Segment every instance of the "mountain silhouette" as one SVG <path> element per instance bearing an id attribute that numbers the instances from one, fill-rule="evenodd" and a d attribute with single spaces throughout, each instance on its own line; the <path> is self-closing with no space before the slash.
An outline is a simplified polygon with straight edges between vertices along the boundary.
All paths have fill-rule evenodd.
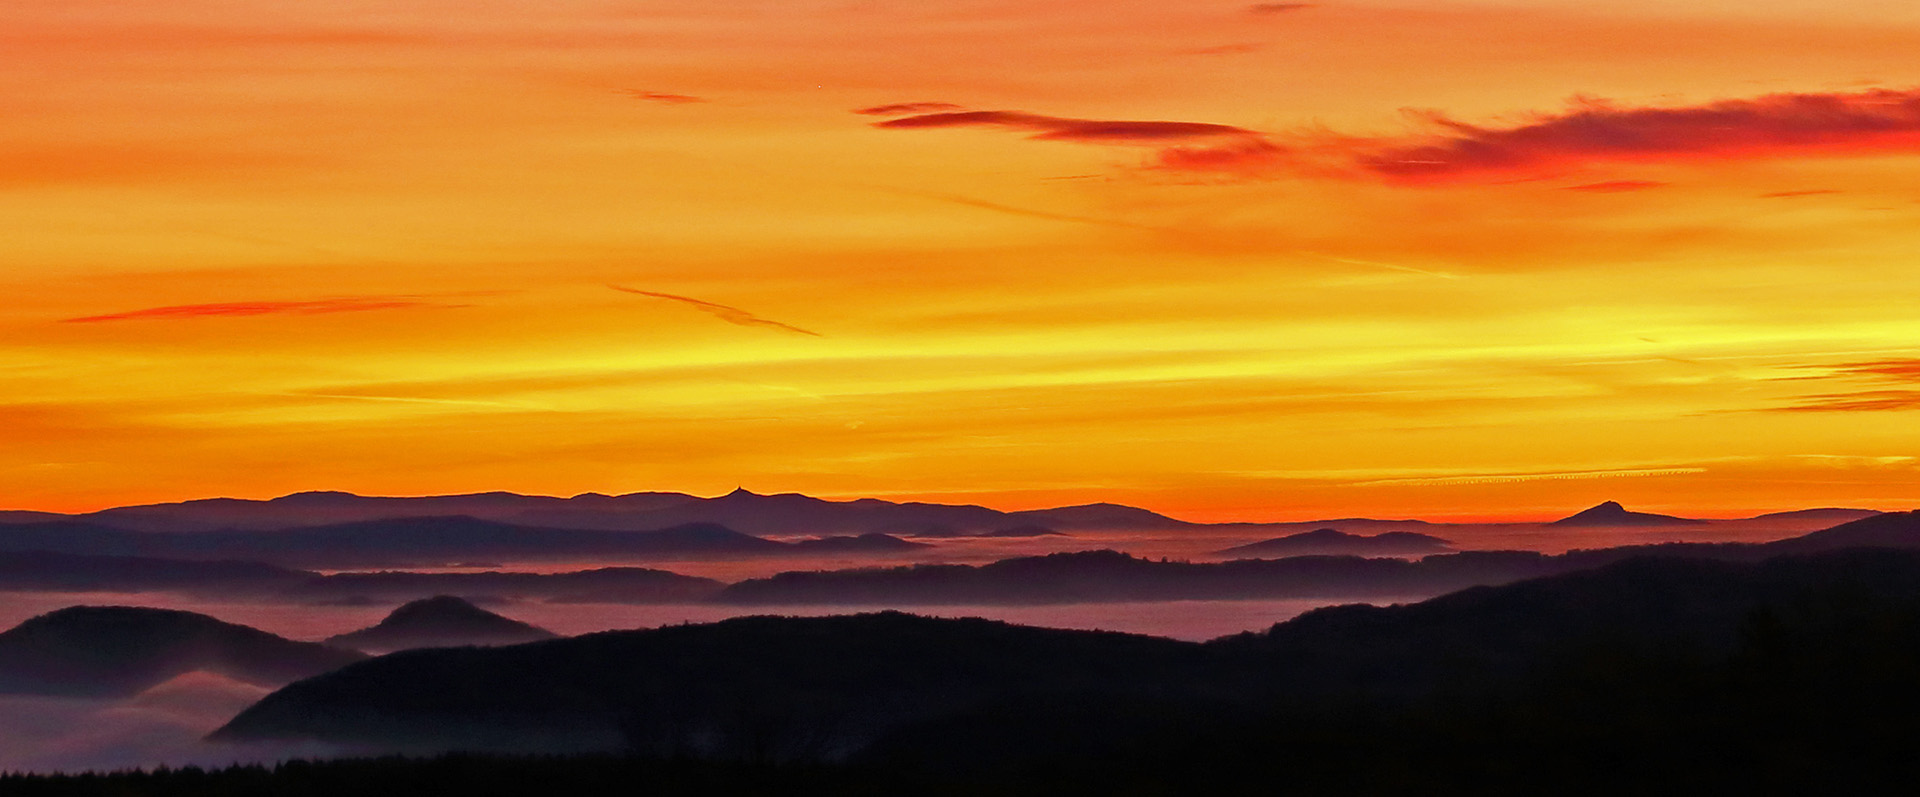
<path id="1" fill-rule="evenodd" d="M 1197 645 L 1116 633 L 1037 629 L 978 619 L 950 620 L 888 614 L 803 618 L 748 617 L 711 624 L 600 633 L 512 647 L 413 650 L 397 653 L 284 687 L 243 712 L 212 736 L 215 740 L 315 739 L 420 750 L 489 749 L 521 752 L 641 749 L 663 754 L 812 759 L 843 757 L 879 735 L 914 720 L 1016 694 L 1134 683 L 1144 678 L 1184 684 L 1199 674 L 1205 657 Z"/>
<path id="2" fill-rule="evenodd" d="M 1837 524 L 1884 514 L 1876 510 L 1827 507 L 1767 513 L 1755 516 L 1751 520 L 1806 520 L 1826 522 Z"/>
<path id="3" fill-rule="evenodd" d="M 1111 530 L 1170 530 L 1197 526 L 1142 509 L 1106 504 L 1008 513 L 980 506 L 864 499 L 831 501 L 793 493 L 766 495 L 742 489 L 711 499 L 678 493 L 646 492 L 615 496 L 588 493 L 565 498 L 500 492 L 422 497 L 369 497 L 334 491 L 297 493 L 268 500 L 219 498 L 115 508 L 77 515 L 18 511 L 0 514 L 0 525 L 34 522 L 79 521 L 111 528 L 155 532 L 263 531 L 381 520 L 461 516 L 525 526 L 585 530 L 647 531 L 694 523 L 719 524 L 754 536 L 808 533 L 829 536 L 854 536 L 875 533 L 915 536 L 977 535 L 997 529 L 1035 523 L 1057 528 L 1095 528 Z"/>
<path id="4" fill-rule="evenodd" d="M 1278 557 L 1312 555 L 1397 556 L 1416 556 L 1452 551 L 1452 542 L 1438 537 L 1411 532 L 1387 532 L 1371 536 L 1345 533 L 1330 527 L 1234 547 L 1219 551 L 1219 555 L 1258 557 Z"/>
<path id="5" fill-rule="evenodd" d="M 1638 556 L 1684 557 L 1746 563 L 1777 556 L 1863 547 L 1920 549 L 1920 513 L 1886 513 L 1790 539 L 1767 543 L 1670 543 L 1578 550 L 1552 556 L 1530 551 L 1466 551 L 1428 555 L 1416 560 L 1313 555 L 1207 563 L 1156 561 L 1107 550 L 1012 558 L 984 565 L 919 565 L 822 571 L 793 571 L 737 582 L 712 597 L 715 602 L 748 605 L 819 605 L 902 606 L 955 604 L 1036 604 L 1081 602 L 1285 598 L 1401 599 L 1427 597 L 1472 586 L 1498 585 L 1529 578 L 1598 568 Z"/>
<path id="6" fill-rule="evenodd" d="M 336 569 L 371 567 L 433 566 L 466 560 L 701 559 L 811 554 L 814 546 L 763 539 L 710 523 L 692 523 L 644 531 L 618 531 L 524 526 L 461 515 L 371 520 L 270 530 L 233 530 L 182 532 L 144 532 L 70 521 L 0 525 L 0 551 L 45 551 L 187 559 L 250 560 L 294 567 Z M 840 549 L 850 551 L 900 551 L 918 547 L 907 541 L 865 537 Z"/>
<path id="7" fill-rule="evenodd" d="M 506 645 L 557 638 L 552 632 L 490 612 L 460 598 L 444 595 L 410 602 L 397 608 L 375 626 L 325 639 L 326 644 L 376 654 L 412 648 L 482 645 Z"/>
<path id="8" fill-rule="evenodd" d="M 926 564 L 889 568 L 859 568 L 829 571 L 791 571 L 735 583 L 712 598 L 713 602 L 746 605 L 834 604 L 872 606 L 1036 604 L 1089 602 L 1331 597 L 1360 598 L 1400 598 L 1431 595 L 1480 584 L 1499 583 L 1561 571 L 1555 558 L 1532 552 L 1462 552 L 1412 561 L 1395 558 L 1311 556 L 1204 563 L 1149 560 L 1109 549 L 1006 559 L 983 565 Z"/>
<path id="9" fill-rule="evenodd" d="M 1335 723 L 1411 708 L 1416 726 L 1447 732 L 1460 707 L 1517 706 L 1515 719 L 1547 717 L 1574 727 L 1619 700 L 1644 700 L 1657 717 L 1669 695 L 1659 667 L 1706 667 L 1682 694 L 1706 700 L 1736 688 L 1761 697 L 1797 690 L 1818 705 L 1827 686 L 1754 679 L 1798 656 L 1824 656 L 1820 668 L 1888 668 L 1871 683 L 1911 683 L 1903 663 L 1920 657 L 1920 552 L 1852 549 L 1744 563 L 1643 555 L 1595 569 L 1493 587 L 1477 587 L 1412 605 L 1320 609 L 1262 631 L 1197 644 L 1129 635 L 1030 628 L 980 620 L 944 620 L 891 613 L 817 618 L 757 617 L 644 631 L 611 632 L 508 648 L 419 650 L 367 661 L 284 687 L 234 718 L 215 739 L 307 739 L 417 750 L 490 749 L 520 752 L 610 750 L 757 760 L 833 760 L 861 754 L 906 763 L 946 760 L 960 767 L 981 767 L 1007 755 L 1036 765 L 1090 749 L 1080 743 L 1111 733 L 1137 736 L 1141 753 L 1202 733 L 1227 750 L 1247 718 L 1309 737 L 1321 729 L 1294 717 L 1311 716 Z M 1582 700 L 1589 713 L 1568 717 L 1528 710 L 1531 691 L 1551 687 L 1544 698 Z M 1854 647 L 1779 647 L 1780 633 L 1843 633 Z M 1713 668 L 1742 655 L 1761 659 L 1725 672 Z M 1874 647 L 1891 644 L 1904 657 L 1881 662 Z M 1287 748 L 1247 753 L 1263 763 Z"/>
<path id="10" fill-rule="evenodd" d="M 364 659 L 364 655 L 313 643 L 293 641 L 259 630 L 184 611 L 116 606 L 79 606 L 39 615 L 0 635 L 0 693 L 100 697 L 127 697 L 187 673 L 203 670 L 254 685 L 275 687 Z"/>
<path id="11" fill-rule="evenodd" d="M 1699 524 L 1705 521 L 1672 516 L 1628 511 L 1619 502 L 1607 501 L 1600 504 L 1549 524 L 1555 526 L 1649 526 Z"/>

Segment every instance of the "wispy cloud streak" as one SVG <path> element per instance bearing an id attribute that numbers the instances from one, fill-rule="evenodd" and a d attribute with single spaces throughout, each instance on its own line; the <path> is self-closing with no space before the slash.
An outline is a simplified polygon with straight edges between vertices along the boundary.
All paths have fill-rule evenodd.
<path id="1" fill-rule="evenodd" d="M 781 322 L 761 317 L 742 309 L 689 297 L 665 293 L 641 290 L 609 283 L 608 288 L 621 292 L 681 303 L 735 325 L 767 327 L 815 337 L 825 337 L 819 333 Z"/>
<path id="2" fill-rule="evenodd" d="M 916 129 L 966 127 L 995 127 L 1033 132 L 1032 138 L 1039 140 L 1103 143 L 1153 143 L 1211 138 L 1257 136 L 1247 129 L 1221 124 L 1174 121 L 1098 120 L 1051 116 L 1018 111 L 982 110 L 978 111 L 957 111 L 923 114 L 873 123 L 877 127 L 892 129 Z"/>
<path id="3" fill-rule="evenodd" d="M 1275 133 L 1216 123 L 1146 120 L 1096 120 L 1004 110 L 958 110 L 918 114 L 873 123 L 883 129 L 993 128 L 1024 132 L 1033 140 L 1156 147 L 1150 168 L 1251 178 L 1301 177 L 1377 181 L 1400 185 L 1508 182 L 1575 173 L 1610 164 L 1827 157 L 1920 152 L 1920 89 L 1880 89 L 1848 93 L 1785 93 L 1687 106 L 1630 106 L 1593 98 L 1577 98 L 1565 111 L 1532 113 L 1505 125 L 1466 123 L 1439 111 L 1409 111 L 1420 129 L 1402 135 L 1358 136 L 1323 130 Z M 1572 190 L 1596 193 L 1636 191 L 1662 187 L 1658 181 L 1619 179 L 1568 186 Z M 1767 196 L 1801 196 L 1816 192 L 1784 192 Z"/>
<path id="4" fill-rule="evenodd" d="M 705 98 L 683 94 L 630 89 L 620 91 L 624 95 L 634 99 L 664 104 L 695 104 L 708 102 Z"/>
<path id="5" fill-rule="evenodd" d="M 1684 475 L 1708 472 L 1704 467 L 1667 467 L 1521 473 L 1490 473 L 1447 476 L 1380 479 L 1350 482 L 1346 486 L 1420 485 L 1427 486 L 1516 483 L 1538 481 L 1555 481 Z"/>
<path id="6" fill-rule="evenodd" d="M 271 301 L 216 303 L 166 306 L 99 315 L 61 319 L 61 323 L 96 323 L 151 320 L 184 320 L 227 317 L 244 317 L 270 315 L 309 315 L 425 308 L 446 308 L 463 306 L 427 301 L 415 296 L 364 296 L 305 301 Z"/>
<path id="7" fill-rule="evenodd" d="M 963 106 L 947 102 L 925 101 L 887 104 L 857 109 L 852 113 L 871 116 L 897 116 L 947 112 L 964 110 Z"/>
<path id="8" fill-rule="evenodd" d="M 1260 3 L 1251 5 L 1246 8 L 1248 13 L 1261 16 L 1282 14 L 1310 9 L 1316 7 L 1317 3 L 1293 2 L 1281 2 L 1279 3 Z"/>

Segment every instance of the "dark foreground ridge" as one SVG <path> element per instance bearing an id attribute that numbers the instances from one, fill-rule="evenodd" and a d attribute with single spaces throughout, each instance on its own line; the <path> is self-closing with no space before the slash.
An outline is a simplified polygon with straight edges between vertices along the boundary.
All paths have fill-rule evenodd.
<path id="1" fill-rule="evenodd" d="M 412 648 L 502 645 L 554 639 L 556 635 L 547 630 L 493 613 L 455 596 L 437 596 L 401 605 L 375 626 L 331 637 L 324 641 L 329 645 L 377 654 Z"/>
<path id="2" fill-rule="evenodd" d="M 260 686 L 276 687 L 363 659 L 365 655 L 313 643 L 292 641 L 263 631 L 189 612 L 146 608 L 85 606 L 68 608 L 31 618 L 0 636 L 0 693 L 98 697 L 129 696 L 185 673 L 204 670 Z"/>
<path id="3" fill-rule="evenodd" d="M 1148 776 L 1264 771 L 1283 762 L 1290 778 L 1406 779 L 1409 788 L 1434 772 L 1480 777 L 1559 774 L 1594 755 L 1626 761 L 1624 772 L 1697 771 L 1724 778 L 1777 745 L 1810 753 L 1767 763 L 1821 771 L 1832 763 L 1906 755 L 1902 734 L 1920 698 L 1920 552 L 1858 548 L 1746 563 L 1643 556 L 1589 571 L 1465 591 L 1410 606 L 1326 608 L 1258 632 L 1202 644 L 1117 634 L 1028 628 L 981 620 L 943 620 L 892 613 L 820 618 L 745 618 L 708 625 L 606 633 L 505 648 L 410 651 L 356 664 L 274 692 L 214 734 L 220 740 L 322 740 L 398 751 L 617 752 L 730 761 L 842 762 L 958 777 L 1019 778 L 1040 770 L 1119 769 Z"/>

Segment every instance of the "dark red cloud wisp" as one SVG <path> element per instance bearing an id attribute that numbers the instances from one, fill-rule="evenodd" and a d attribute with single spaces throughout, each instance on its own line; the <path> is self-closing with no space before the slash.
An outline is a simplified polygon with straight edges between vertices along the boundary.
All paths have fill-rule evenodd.
<path id="1" fill-rule="evenodd" d="M 1800 412 L 1838 412 L 1893 411 L 1920 409 L 1920 390 L 1901 387 L 1880 387 L 1875 389 L 1801 396 L 1796 404 L 1773 408 L 1777 411 Z M 1845 363 L 1834 366 L 1821 366 L 1830 372 L 1816 377 L 1800 377 L 1821 380 L 1863 381 L 1895 386 L 1920 384 L 1920 359 L 1892 359 L 1885 360 Z"/>
<path id="2" fill-rule="evenodd" d="M 998 127 L 1032 132 L 1035 139 L 1102 143 L 1152 143 L 1210 138 L 1255 136 L 1253 131 L 1227 125 L 1194 122 L 1160 121 L 1097 120 L 1050 116 L 1017 111 L 955 111 L 916 115 L 874 123 L 876 127 L 891 129 L 916 129 L 966 127 Z"/>
<path id="3" fill-rule="evenodd" d="M 1002 110 L 954 110 L 910 115 L 872 123 L 882 129 L 994 128 L 1028 133 L 1029 139 L 1156 147 L 1153 168 L 1255 177 L 1295 176 L 1371 180 L 1410 186 L 1523 181 L 1586 171 L 1609 164 L 1920 153 L 1920 90 L 1883 89 L 1853 93 L 1779 94 L 1678 107 L 1631 107 L 1594 99 L 1578 99 L 1567 112 L 1531 114 L 1508 126 L 1468 124 L 1434 111 L 1416 114 L 1429 132 L 1394 136 L 1351 136 L 1323 130 L 1278 135 L 1224 124 L 1149 120 L 1096 120 Z M 1567 186 L 1571 190 L 1593 193 L 1640 191 L 1664 186 L 1659 181 L 1614 179 Z"/>
<path id="4" fill-rule="evenodd" d="M 1855 93 L 1779 94 L 1686 107 L 1625 107 L 1599 100 L 1582 100 L 1562 114 L 1535 114 L 1525 123 L 1507 127 L 1470 125 L 1434 112 L 1423 118 L 1442 132 L 1424 141 L 1377 140 L 1355 154 L 1355 163 L 1368 172 L 1395 181 L 1454 181 L 1487 174 L 1566 169 L 1608 162 L 1760 158 L 1920 150 L 1920 90 L 1877 90 Z"/>
<path id="5" fill-rule="evenodd" d="M 872 116 L 896 116 L 934 113 L 963 110 L 963 106 L 947 102 L 926 101 L 897 103 L 873 106 L 854 110 L 853 113 Z"/>
<path id="6" fill-rule="evenodd" d="M 1304 10 L 1316 7 L 1317 3 L 1293 2 L 1283 2 L 1279 3 L 1260 3 L 1247 6 L 1247 12 L 1256 15 L 1272 15 Z"/>
<path id="7" fill-rule="evenodd" d="M 1157 168 L 1197 172 L 1222 172 L 1243 175 L 1258 173 L 1278 161 L 1285 150 L 1257 131 L 1225 124 L 1153 120 L 1100 120 L 1053 116 L 1017 111 L 958 111 L 921 114 L 874 123 L 875 127 L 886 129 L 929 129 L 979 127 L 1027 132 L 1032 140 L 1156 147 L 1159 151 L 1151 164 Z"/>
<path id="8" fill-rule="evenodd" d="M 1640 191 L 1664 187 L 1669 183 L 1657 181 L 1637 180 L 1614 180 L 1570 186 L 1566 186 L 1566 190 L 1576 191 L 1588 193 L 1619 193 Z"/>
<path id="9" fill-rule="evenodd" d="M 665 104 L 693 104 L 707 102 L 705 98 L 684 94 L 638 90 L 629 89 L 621 92 L 630 98 Z"/>

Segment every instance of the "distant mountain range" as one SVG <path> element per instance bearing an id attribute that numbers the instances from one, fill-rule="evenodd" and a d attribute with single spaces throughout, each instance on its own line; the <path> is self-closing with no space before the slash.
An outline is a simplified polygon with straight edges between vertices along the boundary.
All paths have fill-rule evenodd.
<path id="1" fill-rule="evenodd" d="M 951 604 L 1033 604 L 1112 601 L 1275 598 L 1401 598 L 1430 596 L 1477 585 L 1499 585 L 1523 579 L 1595 568 L 1637 556 L 1654 555 L 1746 562 L 1777 556 L 1864 547 L 1920 549 L 1920 512 L 1876 515 L 1810 534 L 1770 543 L 1671 543 L 1573 551 L 1555 556 L 1526 551 L 1468 551 L 1425 556 L 1416 561 L 1352 556 L 1304 556 L 1209 563 L 1154 561 L 1110 550 L 1009 559 L 984 565 L 921 565 L 829 571 L 794 571 L 734 583 L 713 598 L 718 602 L 751 605 L 830 604 L 880 606 Z"/>
<path id="2" fill-rule="evenodd" d="M 369 520 L 285 529 L 178 532 L 139 531 L 71 521 L 0 524 L 0 551 L 42 551 L 201 560 L 248 560 L 294 567 L 337 569 L 375 567 L 434 566 L 476 559 L 548 560 L 741 558 L 839 553 L 894 554 L 930 547 L 879 533 L 780 541 L 751 536 L 711 523 L 693 523 L 645 532 L 531 527 L 461 516 Z"/>
<path id="3" fill-rule="evenodd" d="M 1553 556 L 1530 551 L 1459 551 L 1417 558 L 1308 555 L 1212 562 L 1156 561 L 1107 550 L 1011 558 L 983 565 L 931 565 L 790 572 L 728 584 L 646 568 L 608 568 L 549 574 L 518 572 L 355 572 L 327 574 L 245 562 L 213 562 L 32 552 L 0 553 L 0 589 L 55 591 L 169 591 L 303 602 L 373 603 L 448 594 L 476 601 L 510 599 L 581 603 L 717 603 L 737 605 L 823 605 L 892 606 L 1224 599 L 1405 599 L 1596 567 L 1640 555 L 1684 556 L 1725 561 L 1753 561 L 1772 556 L 1859 547 L 1920 548 L 1920 514 L 1879 514 L 1798 537 L 1767 543 L 1673 543 L 1579 550 Z M 1329 535 L 1308 535 L 1309 542 Z"/>
<path id="4" fill-rule="evenodd" d="M 1278 523 L 1191 523 L 1134 507 L 1104 503 L 1020 511 L 1002 511 L 980 506 L 862 499 L 836 502 L 797 494 L 761 495 L 742 489 L 713 499 L 662 491 L 613 496 L 591 493 L 565 498 L 504 493 L 417 497 L 369 497 L 340 492 L 306 492 L 263 501 L 221 498 L 117 508 L 75 515 L 20 511 L 0 512 L 0 524 L 28 524 L 70 521 L 106 528 L 154 532 L 192 532 L 281 530 L 415 518 L 467 517 L 515 526 L 548 529 L 619 531 L 651 531 L 698 524 L 714 524 L 751 536 L 853 536 L 875 534 L 911 537 L 994 536 L 1015 529 L 1072 532 L 1077 530 L 1138 531 L 1214 530 L 1417 527 L 1424 521 L 1354 518 Z M 1593 521 L 1634 525 L 1654 520 L 1685 523 L 1689 520 L 1627 511 L 1612 501 L 1559 522 L 1578 526 Z M 1841 522 L 1873 514 L 1871 510 L 1823 509 L 1761 516 L 1782 521 L 1818 512 L 1803 520 Z"/>
<path id="5" fill-rule="evenodd" d="M 521 526 L 583 530 L 648 531 L 692 524 L 717 524 L 751 535 L 854 536 L 872 534 L 937 537 L 991 534 L 1005 529 L 1037 525 L 1053 530 L 1088 528 L 1115 530 L 1187 528 L 1196 525 L 1132 507 L 1098 504 L 1031 511 L 1006 512 L 979 506 L 874 500 L 830 501 L 797 494 L 759 495 L 743 489 L 715 498 L 657 492 L 612 496 L 591 493 L 567 498 L 497 493 L 419 497 L 368 497 L 339 492 L 299 493 L 269 500 L 213 499 L 116 508 L 76 515 L 29 512 L 0 512 L 0 523 L 41 523 L 58 520 L 80 521 L 111 528 L 158 532 L 202 532 L 228 530 L 276 530 L 393 519 L 462 516 Z"/>
<path id="6" fill-rule="evenodd" d="M 292 641 L 263 631 L 188 612 L 148 608 L 82 606 L 39 615 L 0 635 L 0 694 L 29 694 L 83 697 L 127 697 L 190 672 L 206 671 L 258 686 L 276 687 L 366 658 L 363 654 L 313 643 Z"/>
<path id="7" fill-rule="evenodd" d="M 375 654 L 415 648 L 506 645 L 557 638 L 552 632 L 490 612 L 458 597 L 444 595 L 410 602 L 399 607 L 376 625 L 356 631 L 329 637 L 324 644 Z"/>

